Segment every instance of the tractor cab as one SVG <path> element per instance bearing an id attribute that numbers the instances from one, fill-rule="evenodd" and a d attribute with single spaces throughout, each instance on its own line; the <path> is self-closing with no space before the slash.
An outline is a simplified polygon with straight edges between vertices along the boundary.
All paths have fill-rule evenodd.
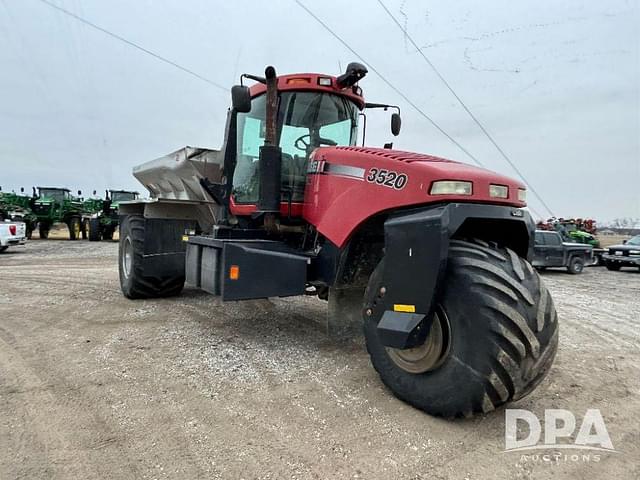
<path id="1" fill-rule="evenodd" d="M 286 90 L 279 93 L 276 141 L 282 152 L 281 175 L 281 191 L 286 200 L 290 196 L 292 202 L 299 202 L 303 200 L 307 166 L 311 153 L 320 146 L 355 145 L 357 140 L 359 106 L 350 98 L 337 92 L 331 92 L 323 90 L 306 91 Z M 259 199 L 259 158 L 260 148 L 265 143 L 265 123 L 266 95 L 258 92 L 251 102 L 251 111 L 237 114 L 237 162 L 233 179 L 233 200 L 239 204 L 256 204 Z M 284 80 L 303 80 L 300 76 Z M 311 83 L 313 77 L 303 77 Z M 325 77 L 329 81 L 334 79 Z"/>
<path id="2" fill-rule="evenodd" d="M 47 187 L 38 187 L 38 193 L 37 195 L 38 201 L 42 203 L 47 202 L 51 202 L 61 204 L 66 201 L 70 201 L 74 198 L 71 195 L 70 190 L 65 188 Z"/>
<path id="3" fill-rule="evenodd" d="M 81 219 L 83 208 L 83 203 L 80 197 L 82 192 L 78 191 L 78 197 L 74 197 L 69 189 L 56 187 L 37 187 L 37 193 L 34 187 L 34 195 L 32 201 L 33 207 L 33 211 L 37 218 L 39 228 L 40 238 L 44 239 L 48 237 L 50 229 L 54 223 L 65 223 L 68 227 L 71 240 L 76 240 L 80 238 L 81 232 Z"/>
<path id="4" fill-rule="evenodd" d="M 115 190 L 107 190 L 105 200 L 103 203 L 103 211 L 104 215 L 110 217 L 113 222 L 117 222 L 119 213 L 119 207 L 122 202 L 128 202 L 138 200 L 139 196 L 139 192 L 135 191 Z"/>
<path id="5" fill-rule="evenodd" d="M 73 200 L 69 189 L 53 187 L 38 187 L 36 196 L 34 194 L 33 205 L 33 209 L 38 216 L 54 215 L 62 210 L 64 205 L 69 203 Z"/>
<path id="6" fill-rule="evenodd" d="M 346 73 L 337 77 L 311 73 L 285 75 L 273 78 L 269 87 L 269 79 L 246 74 L 241 77 L 256 81 L 252 87 L 236 86 L 232 92 L 233 103 L 225 157 L 225 172 L 231 172 L 232 182 L 229 189 L 230 201 L 229 210 L 235 215 L 246 215 L 264 212 L 265 191 L 261 203 L 261 169 L 276 184 L 265 188 L 277 197 L 268 199 L 271 204 L 280 202 L 280 212 L 287 212 L 287 217 L 297 217 L 301 215 L 309 164 L 312 153 L 319 147 L 354 146 L 358 143 L 359 120 L 365 108 L 398 108 L 381 104 L 367 104 L 357 83 L 367 72 L 365 67 L 355 62 L 348 66 Z M 277 150 L 278 164 L 269 173 L 261 160 L 261 149 L 266 145 Z M 397 123 L 397 129 L 392 129 L 397 136 L 399 129 L 399 113 L 394 115 L 393 122 Z M 270 89 L 273 93 L 272 108 L 269 108 Z M 267 138 L 269 130 L 274 138 Z"/>
<path id="7" fill-rule="evenodd" d="M 115 190 L 109 190 L 107 197 L 111 202 L 111 207 L 116 206 L 121 202 L 129 201 L 133 201 L 137 200 L 139 196 L 139 192 L 135 191 Z"/>

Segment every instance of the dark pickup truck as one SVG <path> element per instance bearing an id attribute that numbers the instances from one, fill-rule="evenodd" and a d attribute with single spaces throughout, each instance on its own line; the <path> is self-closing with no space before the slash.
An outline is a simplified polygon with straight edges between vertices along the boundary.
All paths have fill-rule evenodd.
<path id="1" fill-rule="evenodd" d="M 608 270 L 616 271 L 623 267 L 640 267 L 640 235 L 636 235 L 621 245 L 615 245 L 608 247 L 608 252 L 603 255 L 603 260 Z"/>
<path id="2" fill-rule="evenodd" d="M 535 234 L 534 255 L 532 265 L 539 270 L 543 270 L 549 267 L 566 267 L 568 272 L 574 274 L 578 274 L 582 272 L 585 265 L 593 264 L 593 247 L 589 245 L 575 243 L 563 242 L 560 234 L 554 231 L 536 230 Z"/>

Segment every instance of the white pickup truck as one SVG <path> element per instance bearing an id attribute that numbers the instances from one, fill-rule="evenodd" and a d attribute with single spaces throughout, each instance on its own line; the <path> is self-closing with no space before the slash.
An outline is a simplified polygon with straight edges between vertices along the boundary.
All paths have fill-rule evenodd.
<path id="1" fill-rule="evenodd" d="M 26 228 L 24 222 L 4 220 L 6 221 L 0 221 L 0 252 L 4 252 L 9 246 L 24 245 L 26 241 Z"/>

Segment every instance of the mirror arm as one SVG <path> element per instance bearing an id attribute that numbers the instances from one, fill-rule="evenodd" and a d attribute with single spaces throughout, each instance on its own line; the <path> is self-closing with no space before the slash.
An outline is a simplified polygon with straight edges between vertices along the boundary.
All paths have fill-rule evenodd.
<path id="1" fill-rule="evenodd" d="M 359 115 L 363 117 L 363 122 L 362 141 L 362 147 L 366 146 L 365 145 L 366 130 L 367 122 L 366 114 L 364 112 L 360 112 Z"/>
<path id="2" fill-rule="evenodd" d="M 267 81 L 265 77 L 262 77 L 250 74 L 242 74 L 240 77 L 240 85 L 243 85 L 243 79 L 245 78 L 264 84 L 266 84 Z"/>
<path id="3" fill-rule="evenodd" d="M 366 104 L 365 102 L 365 109 L 370 108 L 370 109 L 377 108 L 382 108 L 385 110 L 389 109 L 387 108 L 395 108 L 398 114 L 401 114 L 400 107 L 396 105 L 392 105 L 376 103 L 371 103 L 367 102 Z"/>

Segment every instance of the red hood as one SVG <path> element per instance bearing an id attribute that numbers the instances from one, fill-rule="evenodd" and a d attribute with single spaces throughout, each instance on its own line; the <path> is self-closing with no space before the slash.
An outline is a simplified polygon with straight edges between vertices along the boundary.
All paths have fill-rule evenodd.
<path id="1" fill-rule="evenodd" d="M 356 147 L 323 147 L 315 150 L 310 161 L 303 213 L 304 218 L 337 245 L 342 246 L 349 236 L 359 224 L 375 214 L 403 207 L 451 202 L 480 203 L 516 207 L 525 207 L 526 203 L 518 200 L 518 190 L 525 187 L 522 183 L 508 177 L 477 167 L 429 155 L 387 149 Z M 431 195 L 432 182 L 445 180 L 472 181 L 472 195 L 453 194 L 441 195 Z M 489 195 L 490 183 L 508 187 L 508 198 L 496 198 Z"/>
<path id="2" fill-rule="evenodd" d="M 316 150 L 316 159 L 320 155 L 328 155 L 333 158 L 336 154 L 330 154 L 332 150 L 343 152 L 349 152 L 348 157 L 354 156 L 362 159 L 369 158 L 373 155 L 383 159 L 401 163 L 398 165 L 405 165 L 414 171 L 422 171 L 427 176 L 435 180 L 470 180 L 474 182 L 479 181 L 486 184 L 490 183 L 523 189 L 526 188 L 524 184 L 516 180 L 487 169 L 431 155 L 397 150 L 363 147 L 323 147 Z"/>

